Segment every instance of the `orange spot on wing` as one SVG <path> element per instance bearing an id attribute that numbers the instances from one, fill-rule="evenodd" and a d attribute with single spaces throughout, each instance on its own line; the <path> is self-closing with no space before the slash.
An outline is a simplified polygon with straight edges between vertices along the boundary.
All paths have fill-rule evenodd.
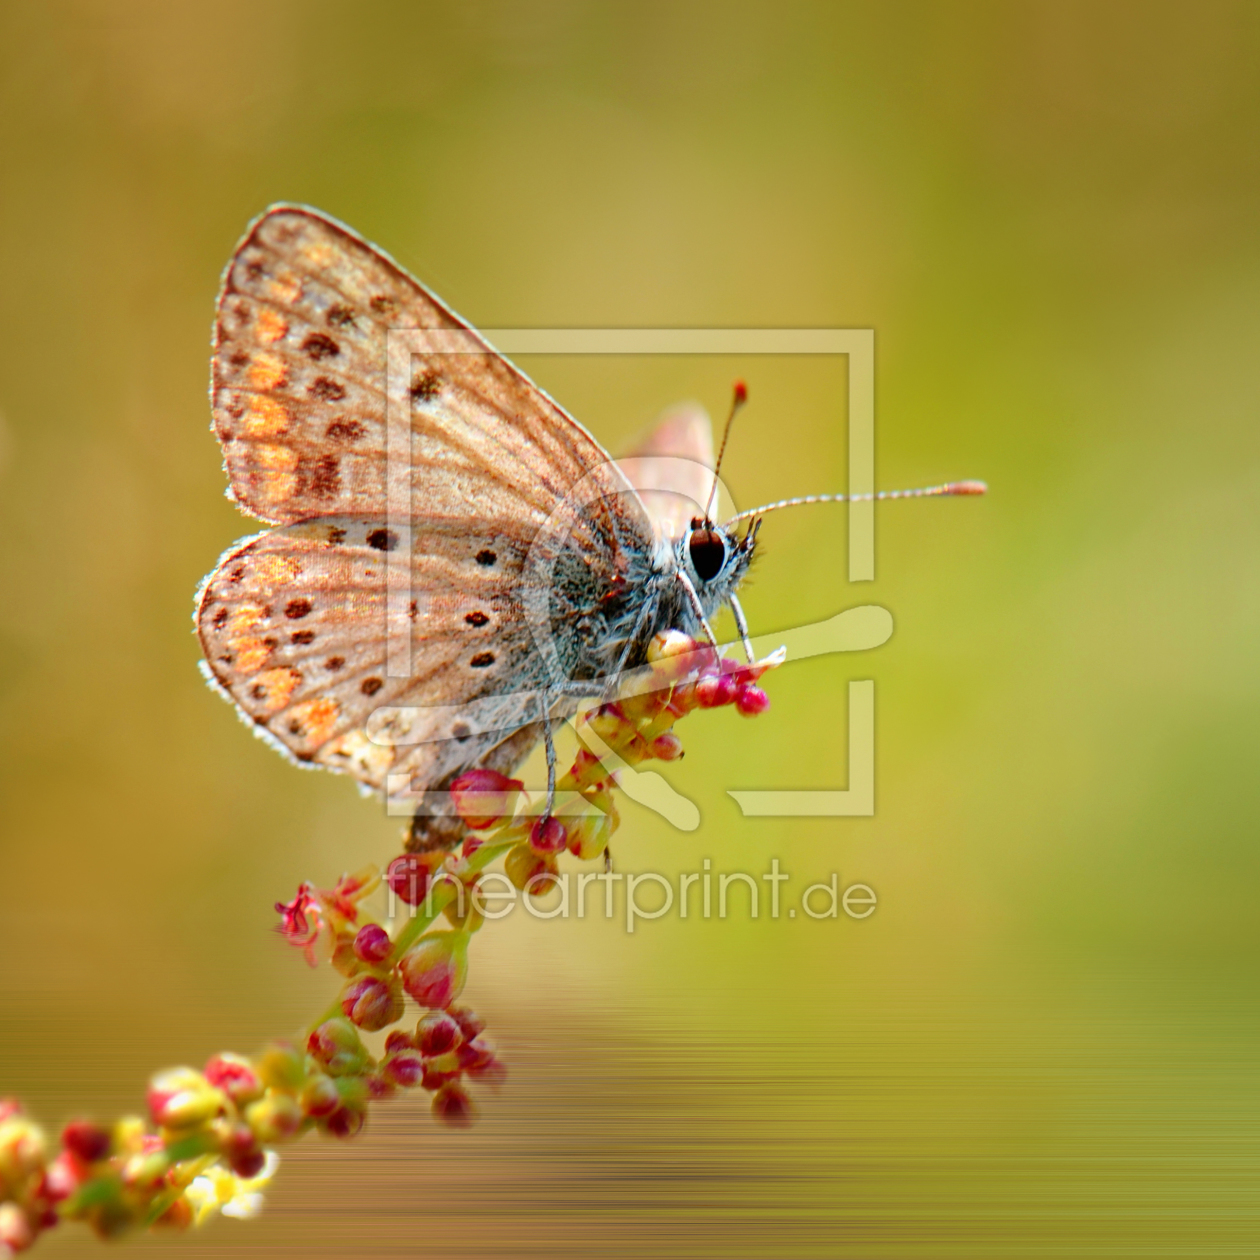
<path id="1" fill-rule="evenodd" d="M 250 687 L 250 695 L 266 712 L 273 712 L 286 704 L 293 691 L 301 680 L 301 674 L 296 670 L 288 668 L 277 668 L 260 673 Z"/>
<path id="2" fill-rule="evenodd" d="M 262 344 L 270 344 L 281 339 L 287 334 L 289 327 L 287 320 L 278 313 L 267 308 L 263 308 L 258 311 L 255 323 L 255 335 Z"/>
<path id="3" fill-rule="evenodd" d="M 319 243 L 305 246 L 300 251 L 303 259 L 312 266 L 322 269 L 330 265 L 336 260 L 337 256 L 333 249 L 325 244 Z"/>
<path id="4" fill-rule="evenodd" d="M 266 662 L 272 652 L 272 645 L 261 639 L 253 637 L 244 637 L 228 641 L 235 654 L 235 667 L 241 673 L 250 674 L 260 669 Z"/>
<path id="5" fill-rule="evenodd" d="M 297 485 L 296 469 L 299 461 L 297 453 L 288 447 L 276 445 L 259 445 L 255 452 L 255 487 L 263 498 L 271 502 L 287 499 L 294 493 Z"/>
<path id="6" fill-rule="evenodd" d="M 395 751 L 393 747 L 378 745 L 371 742 L 362 730 L 353 730 L 320 751 L 318 759 L 323 763 L 348 769 L 355 777 L 375 785 L 382 785 L 386 773 L 393 763 Z"/>
<path id="7" fill-rule="evenodd" d="M 229 635 L 238 636 L 250 633 L 267 615 L 267 610 L 261 605 L 249 603 L 240 605 L 231 611 L 227 628 Z"/>
<path id="8" fill-rule="evenodd" d="M 284 406 L 274 399 L 262 396 L 254 396 L 250 400 L 242 421 L 244 433 L 250 437 L 273 437 L 285 433 L 292 418 L 290 413 Z"/>
<path id="9" fill-rule="evenodd" d="M 270 296 L 280 304 L 289 305 L 296 301 L 301 294 L 301 283 L 297 278 L 291 275 L 279 275 L 268 285 Z"/>
<path id="10" fill-rule="evenodd" d="M 266 556 L 258 559 L 253 568 L 258 581 L 274 586 L 286 585 L 302 574 L 302 565 L 296 560 L 290 557 L 276 556 Z"/>
<path id="11" fill-rule="evenodd" d="M 292 711 L 292 719 L 301 726 L 304 740 L 311 745 L 323 745 L 333 732 L 340 711 L 337 702 L 328 698 L 320 698 L 296 706 Z"/>
<path id="12" fill-rule="evenodd" d="M 249 367 L 247 375 L 250 385 L 256 389 L 267 391 L 275 388 L 284 381 L 287 373 L 287 367 L 280 358 L 267 352 L 262 352 L 255 356 Z"/>

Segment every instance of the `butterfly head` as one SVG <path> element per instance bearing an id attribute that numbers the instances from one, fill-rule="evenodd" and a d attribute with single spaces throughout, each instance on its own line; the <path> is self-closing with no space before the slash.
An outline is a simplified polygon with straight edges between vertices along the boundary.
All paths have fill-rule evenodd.
<path id="1" fill-rule="evenodd" d="M 736 532 L 705 517 L 692 517 L 690 529 L 678 543 L 678 563 L 692 581 L 705 604 L 720 602 L 738 586 L 751 562 L 755 546 L 758 521 L 741 538 Z"/>

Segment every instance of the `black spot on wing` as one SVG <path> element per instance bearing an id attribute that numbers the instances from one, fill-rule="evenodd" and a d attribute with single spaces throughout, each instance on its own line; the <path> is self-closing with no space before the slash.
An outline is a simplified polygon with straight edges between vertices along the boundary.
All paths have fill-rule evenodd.
<path id="1" fill-rule="evenodd" d="M 410 390 L 410 395 L 413 401 L 420 403 L 429 401 L 440 392 L 440 381 L 436 372 L 429 370 L 419 374 L 414 380 Z"/>
<path id="2" fill-rule="evenodd" d="M 330 453 L 320 457 L 313 474 L 310 485 L 310 492 L 314 497 L 329 498 L 335 497 L 340 493 L 341 485 L 338 458 Z"/>
<path id="3" fill-rule="evenodd" d="M 353 442 L 362 437 L 366 431 L 364 426 L 359 421 L 339 419 L 330 423 L 326 430 L 326 437 L 333 440 Z"/>
<path id="4" fill-rule="evenodd" d="M 321 376 L 316 378 L 308 387 L 308 392 L 320 401 L 332 402 L 344 400 L 346 393 L 345 387 L 338 382 L 326 377 Z"/>
<path id="5" fill-rule="evenodd" d="M 328 358 L 337 357 L 340 353 L 340 346 L 333 338 L 322 332 L 312 332 L 302 341 L 301 348 L 313 361 L 321 361 Z"/>

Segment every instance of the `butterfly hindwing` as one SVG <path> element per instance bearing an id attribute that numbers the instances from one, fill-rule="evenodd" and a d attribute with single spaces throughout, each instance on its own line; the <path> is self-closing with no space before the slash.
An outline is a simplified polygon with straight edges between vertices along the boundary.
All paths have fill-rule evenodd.
<path id="1" fill-rule="evenodd" d="M 420 534 L 409 556 L 381 548 L 382 528 L 374 518 L 329 518 L 270 531 L 228 552 L 202 589 L 196 620 L 209 672 L 247 718 L 298 761 L 348 772 L 370 787 L 385 787 L 387 773 L 407 774 L 420 785 L 449 768 L 476 762 L 515 730 L 535 718 L 540 676 L 516 588 L 523 558 L 512 554 L 501 535 L 469 536 L 466 531 L 431 527 Z M 414 597 L 407 601 L 408 673 L 394 678 L 387 669 L 388 568 L 399 565 Z M 374 717 L 405 711 L 405 729 L 395 741 Z M 461 711 L 477 700 L 490 720 L 461 720 Z M 499 562 L 491 568 L 477 560 L 493 547 Z"/>
<path id="2" fill-rule="evenodd" d="M 663 413 L 651 429 L 617 461 L 622 472 L 638 492 L 660 538 L 673 542 L 684 535 L 693 516 L 704 514 L 713 483 L 714 452 L 711 423 L 707 412 L 697 403 L 683 403 Z"/>

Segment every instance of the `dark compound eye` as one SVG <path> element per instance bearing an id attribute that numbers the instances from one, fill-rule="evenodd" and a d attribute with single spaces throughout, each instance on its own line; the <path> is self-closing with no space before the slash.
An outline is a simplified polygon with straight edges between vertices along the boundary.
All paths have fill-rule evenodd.
<path id="1" fill-rule="evenodd" d="M 689 551 L 692 564 L 698 577 L 707 583 L 719 574 L 726 560 L 726 546 L 720 534 L 716 530 L 700 528 L 692 531 L 689 542 Z"/>

